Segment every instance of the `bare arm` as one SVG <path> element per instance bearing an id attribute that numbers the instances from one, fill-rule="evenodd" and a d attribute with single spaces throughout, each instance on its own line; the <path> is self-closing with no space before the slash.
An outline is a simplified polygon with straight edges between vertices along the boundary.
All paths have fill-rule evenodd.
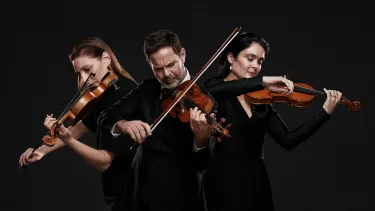
<path id="1" fill-rule="evenodd" d="M 103 172 L 108 169 L 115 155 L 112 153 L 106 150 L 98 150 L 91 147 L 85 144 L 84 144 L 72 137 L 71 137 L 67 139 L 64 138 L 65 144 L 69 146 L 72 150 L 89 163 L 89 164 L 102 172 Z"/>
<path id="2" fill-rule="evenodd" d="M 28 149 L 20 156 L 19 161 L 20 165 L 27 165 L 27 164 L 35 162 L 39 160 L 49 153 L 59 149 L 65 146 L 65 143 L 57 137 L 56 142 L 54 146 L 50 147 L 43 145 L 36 150 L 35 151 L 32 156 L 30 156 L 31 152 L 35 149 L 31 148 Z M 88 130 L 84 124 L 81 121 L 75 125 L 68 128 L 68 129 L 71 133 L 73 138 L 77 139 L 79 138 L 88 131 Z"/>
<path id="3" fill-rule="evenodd" d="M 72 130 L 68 130 L 62 123 L 59 127 L 59 132 L 58 137 L 61 141 L 67 145 L 77 154 L 89 163 L 90 165 L 103 172 L 109 167 L 114 157 L 114 154 L 104 150 L 98 150 L 91 147 L 78 141 L 74 136 L 80 135 L 83 130 L 79 130 L 78 128 Z M 45 123 L 48 129 L 49 128 L 56 123 L 56 119 L 51 117 L 47 117 Z"/>
<path id="4" fill-rule="evenodd" d="M 68 129 L 71 133 L 73 138 L 78 139 L 88 131 L 87 127 L 81 121 L 75 125 L 68 128 Z M 51 152 L 61 148 L 65 146 L 65 143 L 62 141 L 57 137 L 55 145 L 52 147 L 48 147 L 44 146 L 37 149 L 45 155 Z"/>

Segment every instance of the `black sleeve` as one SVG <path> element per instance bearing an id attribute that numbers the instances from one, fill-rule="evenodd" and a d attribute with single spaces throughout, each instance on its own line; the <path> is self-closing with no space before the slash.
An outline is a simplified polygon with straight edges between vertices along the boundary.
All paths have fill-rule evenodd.
<path id="1" fill-rule="evenodd" d="M 250 78 L 246 78 L 230 81 L 226 81 L 218 79 L 212 79 L 208 81 L 204 84 L 204 86 L 209 93 L 218 101 L 228 99 L 242 95 L 247 93 L 264 89 L 264 88 L 262 84 L 262 77 L 260 76 L 258 77 Z"/>
<path id="2" fill-rule="evenodd" d="M 205 148 L 198 151 L 199 152 L 193 152 L 195 153 L 194 157 L 194 161 L 196 165 L 195 166 L 197 172 L 199 172 L 207 168 L 210 159 L 210 155 L 208 147 L 205 147 Z"/>
<path id="3" fill-rule="evenodd" d="M 82 122 L 91 132 L 95 132 L 97 127 L 96 126 L 96 122 L 95 113 L 93 112 L 89 113 L 82 121 Z"/>
<path id="4" fill-rule="evenodd" d="M 97 123 L 100 128 L 111 129 L 114 124 L 118 121 L 124 119 L 132 119 L 136 117 L 138 115 L 140 106 L 141 104 L 140 100 L 141 98 L 139 90 L 139 86 L 130 91 L 130 92 L 124 95 L 124 97 L 112 105 L 102 111 L 99 116 L 98 121 Z"/>
<path id="5" fill-rule="evenodd" d="M 140 108 L 141 102 L 140 100 L 141 98 L 138 85 L 138 87 L 132 90 L 127 94 L 120 100 L 100 113 L 98 120 L 98 127 L 97 131 L 100 145 L 99 146 L 100 149 L 105 149 L 114 153 L 119 154 L 128 153 L 130 148 L 135 143 L 129 136 L 121 134 L 120 136 L 114 137 L 111 133 L 111 131 L 116 122 L 123 119 L 130 120 L 134 119 L 138 116 Z"/>
<path id="6" fill-rule="evenodd" d="M 291 130 L 287 127 L 282 119 L 273 108 L 271 105 L 267 105 L 268 109 L 266 119 L 267 117 L 267 131 L 274 140 L 281 146 L 286 150 L 290 150 L 294 148 L 314 134 L 323 124 L 329 120 L 331 116 L 322 108 L 318 113 L 309 120 L 295 129 Z"/>
<path id="7" fill-rule="evenodd" d="M 122 134 L 121 135 L 117 137 L 113 137 L 111 133 L 107 130 L 103 130 L 98 127 L 96 132 L 97 134 L 98 142 L 99 144 L 98 149 L 102 149 L 107 150 L 117 155 L 124 156 L 130 156 L 134 155 L 134 151 L 138 147 L 135 147 L 131 149 L 135 142 L 129 137 L 131 136 L 126 136 Z"/>

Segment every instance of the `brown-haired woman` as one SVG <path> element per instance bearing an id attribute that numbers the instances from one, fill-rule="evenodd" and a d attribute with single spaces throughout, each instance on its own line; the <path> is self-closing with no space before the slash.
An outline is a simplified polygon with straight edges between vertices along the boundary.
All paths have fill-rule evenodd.
<path id="1" fill-rule="evenodd" d="M 120 155 L 110 141 L 104 140 L 110 137 L 102 137 L 97 127 L 97 120 L 99 115 L 103 110 L 112 105 L 119 100 L 132 89 L 136 87 L 137 83 L 125 69 L 121 65 L 113 52 L 107 44 L 99 38 L 95 37 L 90 37 L 74 46 L 69 58 L 73 65 L 75 72 L 78 76 L 78 88 L 82 87 L 86 80 L 89 85 L 100 82 L 109 72 L 119 77 L 116 86 L 118 89 L 112 89 L 102 98 L 98 106 L 90 114 L 77 124 L 68 128 L 61 125 L 57 141 L 53 147 L 49 147 L 43 146 L 39 148 L 30 156 L 32 148 L 27 149 L 20 157 L 19 162 L 21 166 L 30 164 L 39 160 L 47 154 L 67 145 L 76 153 L 88 162 L 89 164 L 102 172 L 103 195 L 108 206 L 109 210 L 122 210 L 130 206 L 130 191 L 126 191 L 126 187 L 131 174 L 131 163 L 135 153 L 130 151 Z M 79 138 L 89 130 L 95 133 L 97 138 L 97 149 L 91 147 L 77 140 Z M 56 121 L 52 114 L 46 117 L 44 124 L 49 130 Z"/>

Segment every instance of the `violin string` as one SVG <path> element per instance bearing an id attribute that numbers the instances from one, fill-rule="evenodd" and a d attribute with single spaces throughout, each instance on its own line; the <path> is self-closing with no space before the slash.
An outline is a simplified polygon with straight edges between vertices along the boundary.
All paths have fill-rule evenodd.
<path id="1" fill-rule="evenodd" d="M 82 87 L 76 92 L 72 99 L 57 119 L 57 121 L 51 126 L 53 127 L 59 122 L 65 113 L 72 108 L 72 104 L 73 106 L 82 95 L 88 86 L 88 80 L 91 76 L 95 74 L 91 73 L 84 83 Z M 45 136 L 50 135 L 50 130 L 48 130 L 45 135 Z M 78 97 L 76 96 L 79 95 Z"/>
<path id="2" fill-rule="evenodd" d="M 199 108 L 202 112 L 206 114 L 207 121 L 208 119 L 210 124 L 211 123 L 218 132 L 221 132 L 222 128 L 220 124 L 219 124 L 210 116 L 198 105 L 196 103 L 186 96 L 184 96 L 183 100 L 186 100 L 183 102 L 187 102 L 190 106 L 191 107 L 195 107 Z"/>
<path id="3" fill-rule="evenodd" d="M 66 112 L 72 108 L 72 104 L 73 106 L 82 95 L 88 86 L 89 86 L 88 81 L 92 74 L 93 75 L 95 74 L 91 73 L 84 83 L 82 87 L 76 92 L 72 99 L 61 114 L 57 120 L 57 122 L 61 119 Z"/>
<path id="4" fill-rule="evenodd" d="M 201 111 L 207 115 L 207 119 L 211 121 L 215 121 L 208 115 L 207 114 L 204 110 L 203 108 L 202 108 L 198 105 L 192 100 L 186 96 L 184 96 L 183 99 L 184 100 L 186 101 L 183 101 L 189 104 L 191 108 L 196 107 L 201 110 Z"/>
<path id="5" fill-rule="evenodd" d="M 196 107 L 202 111 L 202 112 L 206 114 L 206 117 L 209 122 L 209 123 L 214 124 L 215 122 L 215 120 L 209 115 L 198 105 L 193 102 L 192 105 L 193 107 L 191 108 Z M 185 101 L 190 102 L 190 99 L 188 98 L 185 99 L 187 100 Z"/>

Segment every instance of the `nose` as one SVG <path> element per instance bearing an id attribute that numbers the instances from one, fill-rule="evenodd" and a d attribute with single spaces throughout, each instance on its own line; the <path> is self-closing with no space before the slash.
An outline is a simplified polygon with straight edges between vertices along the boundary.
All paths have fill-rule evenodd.
<path id="1" fill-rule="evenodd" d="M 84 82 L 88 79 L 89 75 L 85 73 L 83 73 L 82 75 L 81 73 L 82 82 Z"/>
<path id="2" fill-rule="evenodd" d="M 260 64 L 258 62 L 254 61 L 254 63 L 253 61 L 251 67 L 255 69 L 257 72 L 259 70 Z"/>
<path id="3" fill-rule="evenodd" d="M 82 73 L 81 76 L 81 82 L 83 86 L 86 81 L 87 81 L 87 82 L 89 85 L 91 81 L 92 83 L 92 79 L 88 78 L 90 77 L 90 73 Z"/>
<path id="4" fill-rule="evenodd" d="M 172 73 L 171 72 L 168 68 L 164 68 L 163 73 L 165 77 L 170 77 L 168 76 Z"/>

